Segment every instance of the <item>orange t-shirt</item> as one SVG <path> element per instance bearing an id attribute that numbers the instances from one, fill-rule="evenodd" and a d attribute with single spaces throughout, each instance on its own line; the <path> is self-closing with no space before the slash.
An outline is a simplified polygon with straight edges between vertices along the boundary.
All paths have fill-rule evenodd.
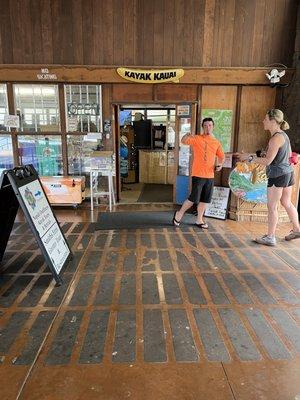
<path id="1" fill-rule="evenodd" d="M 210 135 L 197 135 L 193 136 L 186 137 L 184 144 L 190 145 L 193 150 L 192 176 L 200 177 L 205 178 L 214 178 L 215 160 L 217 156 L 222 163 L 224 159 L 224 153 L 220 142 L 216 139 Z"/>

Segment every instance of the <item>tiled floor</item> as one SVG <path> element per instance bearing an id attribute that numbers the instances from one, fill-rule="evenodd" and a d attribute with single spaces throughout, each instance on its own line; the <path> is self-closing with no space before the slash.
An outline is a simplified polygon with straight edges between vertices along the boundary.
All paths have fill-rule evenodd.
<path id="1" fill-rule="evenodd" d="M 263 233 L 265 225 L 211 220 L 208 233 L 183 225 L 179 228 L 109 231 L 94 231 L 94 222 L 97 216 L 85 211 L 58 211 L 57 215 L 74 253 L 74 259 L 63 274 L 64 286 L 56 287 L 27 226 L 21 222 L 17 223 L 1 266 L 0 291 L 0 373 L 1 399 L 64 399 L 165 399 L 195 400 L 202 399 L 294 399 L 300 392 L 300 243 L 280 241 L 276 248 L 259 248 L 250 240 L 254 232 Z M 288 227 L 283 225 L 280 229 L 281 237 Z"/>

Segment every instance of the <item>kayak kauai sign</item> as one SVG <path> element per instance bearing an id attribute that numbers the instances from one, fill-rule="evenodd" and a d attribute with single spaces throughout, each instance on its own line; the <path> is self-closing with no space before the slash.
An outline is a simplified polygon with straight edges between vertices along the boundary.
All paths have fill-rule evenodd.
<path id="1" fill-rule="evenodd" d="M 157 70 L 159 69 L 151 70 L 144 70 L 124 68 L 117 68 L 117 73 L 124 79 L 137 83 L 148 83 L 152 84 L 159 83 L 166 83 L 171 82 L 178 83 L 180 79 L 184 74 L 184 69 L 169 69 Z"/>

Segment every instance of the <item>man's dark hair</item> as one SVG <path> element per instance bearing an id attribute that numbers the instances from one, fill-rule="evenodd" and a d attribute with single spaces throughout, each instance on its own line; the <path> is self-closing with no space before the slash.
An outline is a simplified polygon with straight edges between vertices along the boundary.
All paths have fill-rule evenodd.
<path id="1" fill-rule="evenodd" d="M 203 127 L 205 122 L 212 122 L 214 126 L 214 122 L 212 118 L 210 117 L 206 117 L 208 118 L 204 118 L 202 121 L 202 127 Z"/>

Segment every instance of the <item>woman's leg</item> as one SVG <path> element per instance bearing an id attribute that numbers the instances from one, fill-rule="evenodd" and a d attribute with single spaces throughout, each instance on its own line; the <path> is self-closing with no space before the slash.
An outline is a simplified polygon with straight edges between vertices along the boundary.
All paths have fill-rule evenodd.
<path id="1" fill-rule="evenodd" d="M 276 225 L 277 227 L 278 219 L 278 203 L 282 196 L 283 188 L 279 187 L 277 187 L 273 185 L 272 187 L 268 187 L 267 195 L 268 203 L 267 201 L 268 213 L 268 236 L 271 237 L 275 237 Z"/>
<path id="2" fill-rule="evenodd" d="M 292 190 L 293 186 L 291 186 L 283 188 L 282 195 L 280 201 L 282 205 L 285 209 L 293 225 L 293 231 L 295 232 L 299 232 L 300 230 L 298 213 L 297 210 L 291 201 Z"/>

